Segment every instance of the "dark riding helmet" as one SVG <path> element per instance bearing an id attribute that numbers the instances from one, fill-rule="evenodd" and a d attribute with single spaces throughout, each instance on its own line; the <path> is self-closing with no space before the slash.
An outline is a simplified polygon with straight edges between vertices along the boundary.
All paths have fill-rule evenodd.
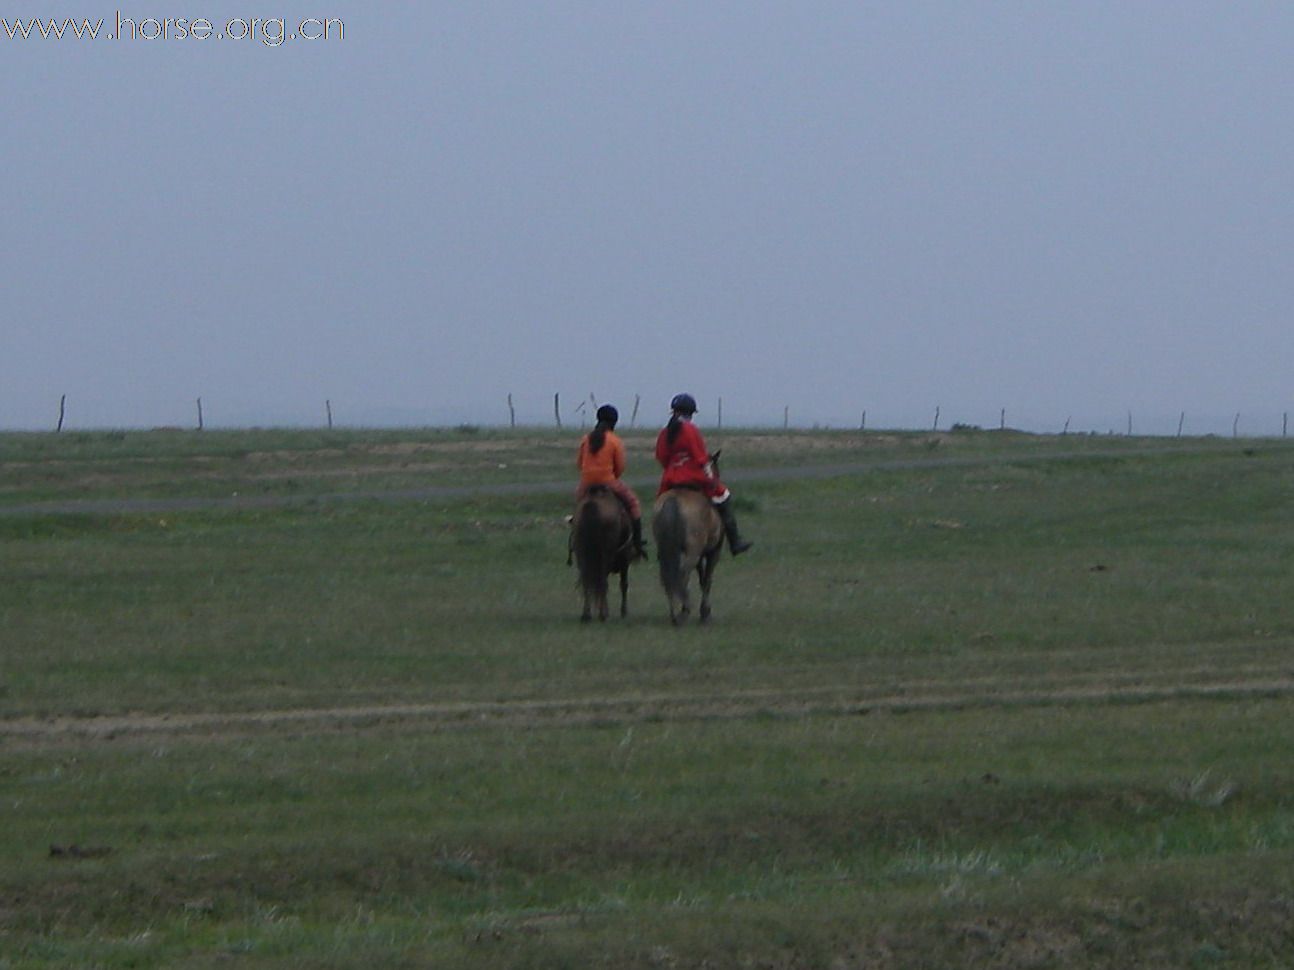
<path id="1" fill-rule="evenodd" d="M 682 393 L 677 395 L 672 399 L 670 404 L 671 410 L 687 414 L 694 414 L 697 410 L 697 405 L 695 400 L 690 394 Z"/>
<path id="2" fill-rule="evenodd" d="M 618 421 L 618 412 L 616 408 L 609 404 L 604 404 L 597 409 L 596 416 L 596 421 L 607 424 L 613 430 Z"/>

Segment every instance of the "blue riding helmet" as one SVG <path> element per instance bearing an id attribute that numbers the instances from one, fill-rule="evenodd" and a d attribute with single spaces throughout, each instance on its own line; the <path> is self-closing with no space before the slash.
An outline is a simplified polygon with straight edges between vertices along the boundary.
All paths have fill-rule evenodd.
<path id="1" fill-rule="evenodd" d="M 697 410 L 697 404 L 694 398 L 690 394 L 682 393 L 677 395 L 672 399 L 670 404 L 671 410 L 687 414 L 694 414 Z"/>

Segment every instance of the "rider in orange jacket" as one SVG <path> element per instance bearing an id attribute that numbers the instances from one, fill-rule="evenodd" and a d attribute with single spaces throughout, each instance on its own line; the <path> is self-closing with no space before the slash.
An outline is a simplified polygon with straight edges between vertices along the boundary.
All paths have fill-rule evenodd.
<path id="1" fill-rule="evenodd" d="M 703 437 L 691 419 L 697 409 L 695 399 L 689 394 L 678 394 L 671 401 L 672 415 L 669 422 L 657 437 L 655 455 L 663 470 L 658 495 L 673 487 L 693 487 L 701 490 L 709 497 L 720 517 L 732 553 L 737 556 L 750 548 L 753 543 L 741 539 L 731 504 L 731 493 L 715 475 Z"/>
<path id="2" fill-rule="evenodd" d="M 618 411 L 614 406 L 607 404 L 598 408 L 596 415 L 597 423 L 593 431 L 581 438 L 577 458 L 581 478 L 576 493 L 577 502 L 583 498 L 590 487 L 597 485 L 608 487 L 621 501 L 630 515 L 634 548 L 639 557 L 646 557 L 642 532 L 641 507 L 636 494 L 621 478 L 626 468 L 624 442 L 613 432 L 618 420 Z"/>

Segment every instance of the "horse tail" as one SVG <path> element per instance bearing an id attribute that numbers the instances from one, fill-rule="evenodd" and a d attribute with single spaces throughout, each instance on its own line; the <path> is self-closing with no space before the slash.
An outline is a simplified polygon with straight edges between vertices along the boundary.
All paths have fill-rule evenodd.
<path id="1" fill-rule="evenodd" d="M 575 527 L 575 549 L 581 587 L 591 591 L 600 591 L 605 584 L 610 563 L 605 561 L 605 544 L 602 538 L 602 525 L 596 501 L 585 501 L 579 506 Z"/>
<path id="2" fill-rule="evenodd" d="M 676 497 L 669 495 L 662 503 L 653 520 L 653 529 L 657 545 L 657 554 L 661 584 L 668 593 L 680 588 L 683 579 L 682 564 L 686 541 L 686 532 L 684 519 Z"/>

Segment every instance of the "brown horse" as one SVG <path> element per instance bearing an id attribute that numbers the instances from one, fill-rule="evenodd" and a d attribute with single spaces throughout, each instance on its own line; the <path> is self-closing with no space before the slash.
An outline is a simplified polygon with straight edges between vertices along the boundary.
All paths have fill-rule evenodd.
<path id="1" fill-rule="evenodd" d="M 656 541 L 660 576 L 669 604 L 671 622 L 677 626 L 685 621 L 690 612 L 689 585 L 691 571 L 696 570 L 701 590 L 700 620 L 705 623 L 710 615 L 709 598 L 714 569 L 720 554 L 724 538 L 722 522 L 708 497 L 700 490 L 689 488 L 673 488 L 660 495 L 654 504 L 653 533 Z"/>
<path id="2" fill-rule="evenodd" d="M 600 620 L 605 621 L 609 615 L 608 596 L 609 576 L 616 572 L 620 575 L 621 617 L 627 615 L 627 597 L 629 565 L 634 556 L 630 518 L 622 502 L 605 487 L 592 486 L 577 506 L 572 525 L 572 544 L 583 595 L 582 621 L 590 621 L 595 605 Z"/>

